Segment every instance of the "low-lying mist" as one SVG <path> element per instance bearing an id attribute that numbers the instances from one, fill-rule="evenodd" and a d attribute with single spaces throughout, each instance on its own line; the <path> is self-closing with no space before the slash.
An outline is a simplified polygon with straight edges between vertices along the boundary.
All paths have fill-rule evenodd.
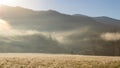
<path id="1" fill-rule="evenodd" d="M 15 28 L 10 24 L 11 23 L 2 19 L 0 19 L 0 27 L 1 27 L 0 31 L 0 35 L 1 39 L 0 42 L 1 48 L 0 52 L 10 52 L 34 53 L 59 53 L 76 54 L 82 54 L 99 55 L 114 55 L 114 53 L 111 53 L 115 50 L 110 48 L 118 43 L 119 46 L 120 34 L 119 32 L 114 33 L 112 32 L 98 32 L 94 30 L 93 29 L 92 27 L 88 26 L 77 28 L 72 30 L 64 31 L 51 32 L 47 31 L 42 31 L 34 29 L 30 30 L 18 29 Z M 111 42 L 114 41 L 118 41 L 115 44 Z M 27 26 L 26 27 L 27 29 Z M 106 47 L 108 48 L 105 48 Z"/>

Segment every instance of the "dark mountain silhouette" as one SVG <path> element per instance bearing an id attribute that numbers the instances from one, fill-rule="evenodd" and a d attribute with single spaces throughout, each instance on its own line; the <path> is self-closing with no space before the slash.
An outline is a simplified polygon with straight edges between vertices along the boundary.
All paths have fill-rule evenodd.
<path id="1" fill-rule="evenodd" d="M 99 17 L 95 17 L 95 20 L 102 23 L 109 25 L 116 26 L 116 27 L 120 27 L 120 20 L 114 19 L 109 17 L 103 16 Z"/>
<path id="2" fill-rule="evenodd" d="M 9 32 L 10 30 L 10 36 L 3 36 L 1 33 L 0 36 L 1 37 L 0 44 L 1 44 L 0 48 L 0 52 L 27 52 L 32 53 L 30 52 L 37 53 L 59 53 L 78 54 L 97 55 L 120 55 L 120 29 L 120 22 L 119 20 L 107 17 L 92 17 L 80 14 L 78 14 L 70 15 L 58 12 L 54 10 L 42 11 L 37 11 L 30 9 L 19 7 L 15 7 L 3 6 L 2 9 L 3 9 L 0 13 L 1 16 L 0 16 L 3 20 L 8 21 L 8 24 L 13 28 L 8 30 Z M 3 32 L 5 31 L 3 30 L 2 30 Z"/>
<path id="3" fill-rule="evenodd" d="M 4 12 L 2 18 L 9 21 L 13 26 L 13 27 L 18 28 L 28 29 L 32 29 L 33 26 L 33 29 L 48 31 L 57 31 L 70 30 L 78 28 L 85 26 L 92 26 L 91 28 L 93 27 L 97 29 L 102 28 L 106 27 L 107 25 L 100 23 L 99 23 L 90 17 L 82 15 L 71 15 L 63 14 L 53 10 L 43 11 L 34 11 L 30 9 L 27 9 L 19 7 L 12 7 L 4 6 L 4 10 L 3 10 Z M 99 25 L 99 27 L 98 27 L 97 25 Z M 34 25 L 33 23 L 34 21 Z M 97 28 L 95 27 L 97 26 Z"/>

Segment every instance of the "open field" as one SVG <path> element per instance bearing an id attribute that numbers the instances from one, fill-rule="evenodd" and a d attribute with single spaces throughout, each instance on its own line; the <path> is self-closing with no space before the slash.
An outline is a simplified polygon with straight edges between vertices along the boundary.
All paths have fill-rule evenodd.
<path id="1" fill-rule="evenodd" d="M 0 54 L 0 68 L 120 68 L 120 57 L 112 57 L 108 56 L 110 57 L 99 56 L 95 57 L 96 56 L 91 56 L 75 55 L 61 55 L 63 54 L 59 55 L 43 54 L 24 54 L 26 53 L 22 54 L 22 53 L 19 54 L 15 53 L 17 54 L 13 54 L 7 53 L 9 54 Z"/>

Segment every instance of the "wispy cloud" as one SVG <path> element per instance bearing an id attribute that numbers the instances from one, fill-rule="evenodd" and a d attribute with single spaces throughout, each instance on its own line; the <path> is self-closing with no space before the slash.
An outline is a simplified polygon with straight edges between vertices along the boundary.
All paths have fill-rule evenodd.
<path id="1" fill-rule="evenodd" d="M 11 36 L 19 36 L 30 35 L 39 34 L 46 35 L 48 34 L 44 32 L 40 32 L 35 30 L 22 30 L 14 29 L 7 21 L 0 19 L 0 36 L 6 37 Z"/>
<path id="2" fill-rule="evenodd" d="M 103 34 L 102 33 L 101 38 L 107 41 L 116 41 L 120 40 L 120 33 L 116 32 L 118 33 L 110 33 L 108 32 Z"/>

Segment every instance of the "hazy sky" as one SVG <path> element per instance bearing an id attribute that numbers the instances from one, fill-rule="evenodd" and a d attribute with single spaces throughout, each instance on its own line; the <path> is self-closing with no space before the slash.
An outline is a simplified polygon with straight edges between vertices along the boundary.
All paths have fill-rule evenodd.
<path id="1" fill-rule="evenodd" d="M 82 14 L 90 16 L 109 16 L 115 18 L 120 19 L 120 13 L 119 15 L 120 11 L 120 0 L 2 0 L 7 2 L 8 1 L 10 2 L 6 3 L 7 5 L 18 6 L 22 6 L 27 8 L 31 8 L 37 10 L 46 10 L 51 9 L 59 11 L 63 13 L 72 14 Z"/>

